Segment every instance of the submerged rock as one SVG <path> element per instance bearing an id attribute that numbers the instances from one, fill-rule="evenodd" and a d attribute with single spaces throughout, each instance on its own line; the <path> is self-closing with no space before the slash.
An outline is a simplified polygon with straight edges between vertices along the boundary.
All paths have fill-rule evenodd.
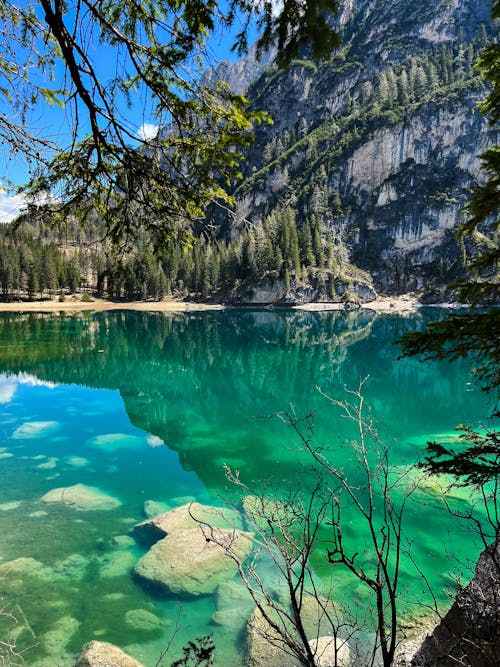
<path id="1" fill-rule="evenodd" d="M 144 502 L 143 511 L 144 515 L 149 519 L 169 511 L 171 508 L 169 504 L 161 501 L 157 501 L 149 499 Z"/>
<path id="2" fill-rule="evenodd" d="M 341 639 L 330 636 L 317 636 L 329 628 L 332 632 L 332 624 L 337 627 L 337 610 L 333 602 L 324 598 L 316 598 L 312 596 L 304 599 L 302 609 L 301 617 L 306 636 L 311 638 L 308 643 L 316 657 L 316 664 L 320 667 L 347 667 L 350 663 L 350 652 L 347 643 Z M 247 640 L 248 662 L 249 667 L 297 667 L 301 664 L 299 660 L 293 656 L 282 639 L 280 634 L 272 627 L 258 608 L 255 607 L 247 626 Z M 300 646 L 297 632 L 285 615 L 281 615 L 271 607 L 266 607 L 266 613 L 273 622 L 291 637 L 297 636 L 297 645 Z M 284 613 L 288 611 L 285 604 L 283 606 Z M 327 619 L 329 615 L 331 620 Z"/>
<path id="3" fill-rule="evenodd" d="M 212 539 L 208 539 L 199 527 L 188 529 L 178 529 L 154 544 L 147 553 L 138 562 L 134 571 L 140 578 L 156 586 L 165 592 L 189 596 L 212 594 L 220 583 L 234 576 L 238 570 L 235 562 L 225 553 L 225 549 Z M 250 553 L 252 548 L 251 534 L 240 531 L 229 531 L 214 528 L 214 537 L 233 551 L 242 559 Z"/>
<path id="4" fill-rule="evenodd" d="M 284 648 L 279 635 L 268 623 L 259 609 L 255 607 L 247 626 L 247 647 L 248 667 L 261 667 L 264 665 L 267 667 L 299 667 L 300 664 L 298 660 L 290 655 Z M 273 610 L 269 608 L 268 612 L 271 618 L 281 625 L 277 613 Z"/>
<path id="5" fill-rule="evenodd" d="M 8 576 L 12 576 L 35 575 L 45 568 L 42 563 L 30 557 L 22 557 L 17 559 L 0 564 L 0 580 L 2 580 Z"/>
<path id="6" fill-rule="evenodd" d="M 133 532 L 136 537 L 143 542 L 150 544 L 177 530 L 198 528 L 202 523 L 211 527 L 230 529 L 236 526 L 238 516 L 236 512 L 219 507 L 201 505 L 196 502 L 191 502 L 153 517 L 136 525 Z"/>
<path id="7" fill-rule="evenodd" d="M 309 644 L 315 656 L 315 662 L 318 667 L 348 667 L 351 663 L 349 646 L 340 639 L 335 639 L 335 637 L 325 636 L 309 641 Z"/>
<path id="8" fill-rule="evenodd" d="M 68 616 L 65 616 L 59 619 L 53 628 L 42 636 L 41 641 L 43 647 L 48 654 L 55 657 L 61 655 L 68 644 L 72 636 L 79 626 L 78 620 Z"/>
<path id="9" fill-rule="evenodd" d="M 118 550 L 105 554 L 98 558 L 100 576 L 104 578 L 110 578 L 122 576 L 129 574 L 131 572 L 136 560 L 135 554 L 128 550 Z"/>
<path id="10" fill-rule="evenodd" d="M 332 600 L 319 596 L 310 596 L 304 598 L 302 602 L 301 615 L 301 619 L 307 636 L 311 638 L 319 635 L 331 635 L 334 628 L 338 628 L 341 622 L 339 609 Z"/>
<path id="11" fill-rule="evenodd" d="M 40 501 L 47 504 L 57 503 L 66 505 L 81 511 L 98 510 L 102 511 L 115 509 L 121 505 L 120 501 L 97 488 L 84 485 L 85 484 L 77 484 L 73 486 L 56 488 L 50 491 L 41 498 Z"/>
<path id="12" fill-rule="evenodd" d="M 127 626 L 136 630 L 151 632 L 159 632 L 162 628 L 163 624 L 161 619 L 149 611 L 142 609 L 133 609 L 125 613 L 125 622 Z"/>
<path id="13" fill-rule="evenodd" d="M 0 504 L 0 511 L 10 511 L 16 509 L 20 506 L 22 505 L 23 501 L 10 501 L 12 502 L 7 502 Z"/>
<path id="14" fill-rule="evenodd" d="M 240 583 L 232 580 L 221 583 L 216 590 L 216 611 L 211 618 L 211 624 L 223 626 L 235 632 L 241 631 L 245 626 L 248 620 L 253 607 L 254 603 L 247 589 Z"/>
<path id="15" fill-rule="evenodd" d="M 48 570 L 47 578 L 49 579 L 61 577 L 76 581 L 81 580 L 84 576 L 90 561 L 89 558 L 81 554 L 76 553 L 72 554 L 62 561 L 56 563 L 53 567 Z"/>
<path id="16" fill-rule="evenodd" d="M 60 460 L 56 457 L 50 457 L 50 458 L 36 466 L 37 469 L 46 470 L 50 470 L 56 468 L 58 460 Z"/>
<path id="17" fill-rule="evenodd" d="M 75 664 L 75 667 L 144 667 L 143 665 L 116 646 L 106 642 L 92 641 L 85 645 L 79 658 Z"/>

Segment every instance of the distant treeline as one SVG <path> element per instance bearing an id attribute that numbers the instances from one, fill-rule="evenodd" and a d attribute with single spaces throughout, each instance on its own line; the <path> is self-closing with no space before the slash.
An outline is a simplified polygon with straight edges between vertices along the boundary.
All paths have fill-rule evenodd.
<path id="1" fill-rule="evenodd" d="M 189 246 L 173 245 L 163 254 L 155 255 L 145 243 L 131 253 L 122 255 L 110 246 L 95 242 L 95 231 L 85 234 L 80 231 L 79 243 L 66 240 L 70 233 L 52 229 L 41 222 L 24 221 L 17 226 L 7 225 L 0 232 L 0 278 L 3 299 L 47 297 L 83 289 L 108 298 L 130 300 L 161 299 L 169 295 L 207 298 L 211 294 L 223 296 L 246 282 L 251 284 L 268 276 L 289 286 L 292 281 L 307 281 L 323 288 L 325 295 L 334 296 L 334 280 L 349 280 L 343 273 L 347 263 L 344 240 L 340 230 L 328 230 L 318 213 L 313 212 L 299 229 L 292 208 L 270 215 L 262 224 L 249 227 L 232 240 L 210 238 L 203 234 Z"/>

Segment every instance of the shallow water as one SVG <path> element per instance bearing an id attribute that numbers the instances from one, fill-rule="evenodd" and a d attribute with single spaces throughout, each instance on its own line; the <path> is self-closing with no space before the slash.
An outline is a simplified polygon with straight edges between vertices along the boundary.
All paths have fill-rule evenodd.
<path id="1" fill-rule="evenodd" d="M 171 649 L 162 664 L 170 664 L 189 640 L 212 633 L 219 666 L 241 665 L 244 636 L 239 618 L 226 627 L 209 622 L 217 607 L 214 596 L 180 599 L 159 595 L 133 578 L 130 571 L 145 549 L 130 539 L 129 530 L 144 517 L 144 502 L 151 499 L 174 507 L 193 499 L 205 504 L 223 504 L 228 488 L 223 465 L 240 470 L 241 478 L 250 483 L 267 480 L 277 489 L 298 480 L 305 490 L 311 482 L 303 472 L 311 463 L 292 429 L 273 415 L 280 412 L 314 413 L 314 443 L 333 450 L 327 455 L 348 470 L 352 463 L 352 449 L 343 442 L 353 435 L 353 427 L 316 388 L 335 398 L 345 398 L 344 387 L 354 388 L 367 376 L 364 392 L 385 442 L 390 443 L 390 462 L 401 470 L 421 457 L 426 440 L 451 433 L 459 422 L 475 423 L 489 415 L 485 397 L 470 382 L 467 364 L 421 363 L 413 359 L 398 360 L 399 349 L 391 342 L 406 331 L 421 327 L 424 318 L 438 315 L 391 316 L 368 313 L 318 313 L 245 311 L 188 314 L 117 312 L 74 316 L 8 315 L 0 316 L 0 558 L 0 565 L 21 557 L 35 559 L 23 572 L 2 572 L 0 583 L 3 607 L 19 619 L 18 647 L 24 649 L 25 665 L 72 665 L 83 643 L 95 639 L 116 643 L 150 667 L 172 639 Z M 406 532 L 413 542 L 412 553 L 441 603 L 445 604 L 458 576 L 468 577 L 467 568 L 480 551 L 468 528 L 452 522 L 431 490 L 421 490 L 407 517 Z M 80 483 L 97 488 L 120 502 L 106 511 L 81 511 L 59 504 L 43 504 L 39 499 L 50 490 Z M 402 559 L 406 609 L 427 594 L 409 558 Z M 346 537 L 359 547 L 365 530 L 361 520 L 347 512 Z M 366 593 L 340 574 L 336 582 L 337 595 L 366 597 Z M 137 627 L 126 613 L 138 609 L 153 613 L 157 621 Z M 317 574 L 327 580 L 332 572 L 321 549 L 313 558 Z M 466 495 L 452 502 L 471 504 Z"/>

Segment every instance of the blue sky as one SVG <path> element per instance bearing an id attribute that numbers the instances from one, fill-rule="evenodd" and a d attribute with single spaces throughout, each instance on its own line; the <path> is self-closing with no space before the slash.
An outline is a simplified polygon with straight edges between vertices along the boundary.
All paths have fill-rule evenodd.
<path id="1" fill-rule="evenodd" d="M 23 197 L 4 187 L 8 181 L 21 186 L 29 177 L 28 165 L 22 156 L 11 154 L 5 145 L 0 152 L 0 222 L 8 222 L 17 216 L 24 203 Z M 30 112 L 30 124 L 35 134 L 46 136 L 63 148 L 67 147 L 70 139 L 70 121 L 68 112 L 56 105 L 51 106 L 44 102 L 40 102 Z M 139 92 L 132 97 L 130 109 L 124 105 L 120 110 L 125 116 L 129 127 L 140 136 L 153 133 L 156 127 L 150 104 L 144 94 Z M 207 44 L 208 64 L 214 65 L 223 60 L 236 60 L 237 58 L 230 49 L 239 28 L 237 24 L 231 31 L 221 31 L 213 35 Z M 116 61 L 111 49 L 96 45 L 94 49 L 102 81 L 108 81 L 116 74 Z M 15 120 L 10 106 L 0 96 L 0 114 L 5 113 L 10 120 Z M 44 86 L 57 88 L 57 80 L 53 84 L 44 82 Z M 55 75 L 62 75 L 62 69 Z M 253 30 L 249 38 L 254 36 Z"/>

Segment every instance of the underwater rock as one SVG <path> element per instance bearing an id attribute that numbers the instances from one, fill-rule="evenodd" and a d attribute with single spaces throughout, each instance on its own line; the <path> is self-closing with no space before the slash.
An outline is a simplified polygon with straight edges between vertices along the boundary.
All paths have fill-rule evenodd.
<path id="1" fill-rule="evenodd" d="M 135 542 L 133 538 L 128 535 L 117 535 L 112 538 L 111 542 L 115 545 L 122 548 L 127 548 L 135 546 Z"/>
<path id="2" fill-rule="evenodd" d="M 100 576 L 104 578 L 110 578 L 127 575 L 131 572 L 136 560 L 136 556 L 131 551 L 125 550 L 120 550 L 105 554 L 98 558 Z"/>
<path id="3" fill-rule="evenodd" d="M 348 667 L 351 663 L 349 647 L 346 642 L 343 643 L 341 639 L 329 636 L 325 636 L 309 641 L 309 644 L 315 656 L 315 664 L 319 667 Z"/>
<path id="4" fill-rule="evenodd" d="M 143 665 L 116 646 L 106 642 L 92 641 L 85 645 L 79 658 L 75 664 L 75 667 L 144 667 Z"/>
<path id="5" fill-rule="evenodd" d="M 7 502 L 0 504 L 0 511 L 10 511 L 18 508 L 23 502 L 24 501 L 10 501 L 12 502 Z"/>
<path id="6" fill-rule="evenodd" d="M 349 648 L 341 639 L 337 639 L 337 651 L 335 651 L 335 638 L 330 636 L 317 637 L 324 623 L 324 607 L 331 614 L 332 609 L 336 610 L 334 604 L 328 600 L 322 598 L 318 600 L 312 596 L 304 599 L 301 615 L 307 635 L 313 637 L 308 643 L 317 656 L 317 667 L 347 667 L 350 663 L 350 655 Z M 270 625 L 258 608 L 255 608 L 247 625 L 247 639 L 248 667 L 260 667 L 264 665 L 268 667 L 298 667 L 300 663 L 282 648 L 283 642 L 280 636 Z M 269 606 L 265 611 L 277 625 L 285 629 L 284 623 L 293 636 L 293 630 L 284 616 L 281 620 L 280 615 Z M 335 660 L 335 654 L 337 658 L 337 664 Z"/>
<path id="7" fill-rule="evenodd" d="M 278 634 L 268 623 L 264 618 L 260 610 L 255 608 L 247 625 L 247 661 L 248 667 L 261 667 L 266 664 L 266 667 L 299 667 L 300 663 L 280 647 Z M 267 611 L 272 617 L 277 619 L 277 615 L 271 608 Z"/>
<path id="8" fill-rule="evenodd" d="M 338 608 L 332 600 L 319 596 L 309 596 L 304 598 L 302 602 L 301 615 L 302 622 L 307 636 L 316 638 L 319 634 L 324 635 L 331 634 L 334 627 L 338 627 L 341 623 L 340 612 Z"/>
<path id="9" fill-rule="evenodd" d="M 212 624 L 224 626 L 238 632 L 243 629 L 248 620 L 253 607 L 254 603 L 247 590 L 242 584 L 235 581 L 225 581 L 218 586 L 216 592 L 216 610 L 211 619 Z"/>
<path id="10" fill-rule="evenodd" d="M 69 456 L 64 459 L 67 464 L 75 468 L 80 468 L 88 466 L 90 463 L 89 459 L 85 458 L 86 457 L 74 456 Z"/>
<path id="11" fill-rule="evenodd" d="M 50 457 L 50 458 L 36 466 L 37 469 L 46 470 L 48 470 L 53 469 L 57 467 L 58 458 L 56 457 Z"/>
<path id="12" fill-rule="evenodd" d="M 143 609 L 134 609 L 126 612 L 125 617 L 125 624 L 136 630 L 151 632 L 156 632 L 160 631 L 163 625 L 162 620 L 151 612 Z"/>
<path id="13" fill-rule="evenodd" d="M 171 509 L 170 504 L 159 501 L 150 500 L 146 500 L 143 507 L 143 512 L 145 516 L 149 519 L 169 511 Z"/>
<path id="14" fill-rule="evenodd" d="M 41 571 L 44 567 L 42 563 L 30 557 L 23 557 L 1 564 L 0 565 L 0 580 L 5 578 L 7 576 L 11 576 L 15 575 L 21 577 L 27 575 L 35 575 Z"/>
<path id="15" fill-rule="evenodd" d="M 77 620 L 69 616 L 65 616 L 58 620 L 53 629 L 45 633 L 41 638 L 42 645 L 48 654 L 55 657 L 61 655 L 69 642 L 71 637 L 78 628 L 79 624 Z"/>
<path id="16" fill-rule="evenodd" d="M 47 504 L 57 503 L 66 505 L 80 511 L 98 510 L 102 511 L 115 509 L 121 505 L 120 501 L 97 488 L 88 486 L 81 484 L 77 484 L 73 486 L 56 488 L 50 491 L 41 498 L 40 501 Z"/>
<path id="17" fill-rule="evenodd" d="M 233 529 L 238 518 L 237 513 L 231 510 L 218 507 L 202 505 L 196 502 L 192 502 L 163 513 L 136 525 L 133 530 L 134 535 L 141 541 L 150 544 L 177 530 L 200 528 L 200 523 L 217 528 Z"/>
<path id="18" fill-rule="evenodd" d="M 89 558 L 81 554 L 76 553 L 70 555 L 65 559 L 55 564 L 47 576 L 49 580 L 53 578 L 66 578 L 74 581 L 78 581 L 82 579 L 90 562 Z"/>
<path id="19" fill-rule="evenodd" d="M 186 530 L 182 529 L 176 530 L 153 545 L 147 553 L 139 561 L 134 570 L 136 575 L 166 592 L 189 596 L 212 594 L 220 583 L 234 576 L 237 570 L 236 563 L 225 553 L 224 548 L 211 539 L 208 539 L 199 527 Z M 226 544 L 242 559 L 251 552 L 252 547 L 251 534 L 242 532 L 214 529 L 215 539 Z"/>
<path id="20" fill-rule="evenodd" d="M 101 434 L 94 437 L 87 441 L 86 445 L 95 449 L 107 452 L 116 452 L 125 449 L 142 449 L 146 445 L 144 438 L 124 433 L 109 433 L 107 434 Z"/>
<path id="21" fill-rule="evenodd" d="M 55 421 L 36 421 L 32 422 L 27 422 L 18 427 L 11 436 L 14 439 L 26 439 L 47 437 L 59 428 L 59 423 Z"/>

